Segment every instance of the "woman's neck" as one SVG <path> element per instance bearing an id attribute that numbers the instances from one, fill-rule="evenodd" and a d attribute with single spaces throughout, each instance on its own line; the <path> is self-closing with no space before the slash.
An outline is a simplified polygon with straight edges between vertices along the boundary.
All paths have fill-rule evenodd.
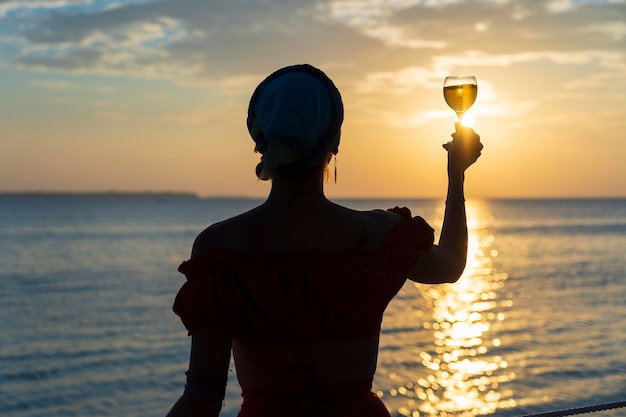
<path id="1" fill-rule="evenodd" d="M 314 197 L 325 199 L 323 181 L 324 183 L 324 171 L 314 170 L 295 177 L 277 177 L 272 180 L 272 187 L 267 201 L 283 198 Z"/>

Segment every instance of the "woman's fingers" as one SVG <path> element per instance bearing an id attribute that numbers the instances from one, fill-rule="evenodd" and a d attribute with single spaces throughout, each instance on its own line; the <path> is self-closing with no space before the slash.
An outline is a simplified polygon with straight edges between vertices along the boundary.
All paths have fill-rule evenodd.
<path id="1" fill-rule="evenodd" d="M 463 171 L 473 164 L 481 156 L 481 152 L 484 147 L 480 140 L 480 136 L 474 132 L 472 128 L 465 127 L 461 125 L 456 125 L 456 131 L 451 135 L 453 139 L 452 141 L 442 145 L 448 152 L 449 162 L 457 169 L 463 170 Z"/>

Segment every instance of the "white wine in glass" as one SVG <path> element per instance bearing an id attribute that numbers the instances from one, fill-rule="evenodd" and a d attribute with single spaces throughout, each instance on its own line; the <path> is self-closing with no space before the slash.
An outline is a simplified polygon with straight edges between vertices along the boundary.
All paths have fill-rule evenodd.
<path id="1" fill-rule="evenodd" d="M 462 122 L 463 115 L 475 102 L 477 95 L 477 81 L 475 76 L 449 76 L 445 77 L 443 90 L 445 101 L 456 112 L 458 119 L 458 123 Z"/>

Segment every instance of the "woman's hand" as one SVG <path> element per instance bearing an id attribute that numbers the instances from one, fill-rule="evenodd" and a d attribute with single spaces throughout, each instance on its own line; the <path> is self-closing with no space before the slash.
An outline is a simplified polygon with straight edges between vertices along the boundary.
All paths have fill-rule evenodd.
<path id="1" fill-rule="evenodd" d="M 464 126 L 456 122 L 456 132 L 451 135 L 453 140 L 443 145 L 444 149 L 448 150 L 448 174 L 463 174 L 465 170 L 475 162 L 481 154 L 483 147 L 480 141 L 480 136 L 474 132 L 472 128 Z"/>

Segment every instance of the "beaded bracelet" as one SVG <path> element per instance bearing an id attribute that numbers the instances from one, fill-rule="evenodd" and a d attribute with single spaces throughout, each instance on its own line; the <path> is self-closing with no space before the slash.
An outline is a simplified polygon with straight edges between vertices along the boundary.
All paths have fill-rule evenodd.
<path id="1" fill-rule="evenodd" d="M 189 369 L 185 374 L 187 378 L 183 395 L 189 397 L 206 400 L 217 401 L 222 401 L 224 400 L 228 374 L 227 372 L 219 373 L 211 373 L 198 371 Z"/>
<path id="2" fill-rule="evenodd" d="M 214 373 L 204 372 L 188 369 L 185 373 L 188 379 L 191 378 L 209 382 L 222 383 L 226 384 L 228 376 L 227 372 Z"/>
<path id="3" fill-rule="evenodd" d="M 215 401 L 223 401 L 225 397 L 225 391 L 214 391 L 209 388 L 193 386 L 186 384 L 183 395 L 187 397 L 206 400 Z"/>

